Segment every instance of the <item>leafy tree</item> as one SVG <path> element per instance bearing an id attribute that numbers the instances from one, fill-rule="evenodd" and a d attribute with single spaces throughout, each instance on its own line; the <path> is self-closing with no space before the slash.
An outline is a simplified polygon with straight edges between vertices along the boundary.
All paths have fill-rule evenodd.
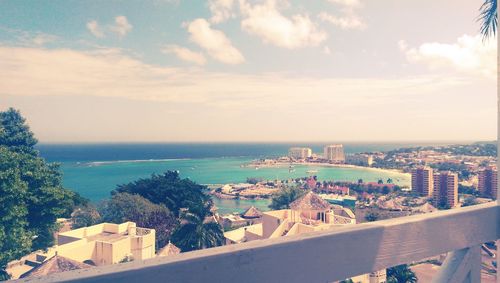
<path id="1" fill-rule="evenodd" d="M 380 179 L 376 182 L 379 184 L 383 184 L 383 180 L 381 179 Z"/>
<path id="2" fill-rule="evenodd" d="M 358 179 L 357 183 L 360 184 L 364 183 L 363 182 L 363 179 Z"/>
<path id="3" fill-rule="evenodd" d="M 27 153 L 31 155 L 36 155 L 38 154 L 34 147 L 36 145 L 37 141 L 33 134 L 30 130 L 24 119 L 19 111 L 12 108 L 10 108 L 4 112 L 0 112 L 0 145 L 8 147 L 10 150 L 21 153 Z"/>
<path id="4" fill-rule="evenodd" d="M 186 210 L 181 213 L 181 225 L 174 232 L 172 236 L 172 242 L 184 252 L 189 251 L 214 247 L 223 245 L 225 240 L 222 228 L 219 224 L 211 220 L 209 206 L 202 210 L 202 213 L 192 213 Z"/>
<path id="5" fill-rule="evenodd" d="M 102 219 L 103 222 L 120 223 L 131 221 L 136 223 L 140 227 L 155 229 L 156 233 L 156 248 L 159 249 L 167 244 L 173 231 L 178 224 L 174 215 L 162 204 L 155 204 L 144 198 L 138 195 L 134 195 L 126 193 L 115 193 L 110 200 L 102 203 L 99 208 Z"/>
<path id="6" fill-rule="evenodd" d="M 374 212 L 370 212 L 365 215 L 365 220 L 369 222 L 373 222 L 379 219 L 380 215 L 378 213 Z"/>
<path id="7" fill-rule="evenodd" d="M 416 283 L 418 280 L 415 274 L 409 267 L 407 264 L 402 264 L 404 265 L 400 265 L 390 268 L 387 269 L 387 282 L 390 283 Z"/>
<path id="8" fill-rule="evenodd" d="M 82 207 L 78 208 L 73 212 L 71 216 L 72 222 L 72 228 L 74 229 L 91 226 L 97 224 L 101 222 L 101 216 L 97 210 L 93 205 L 89 205 Z"/>
<path id="9" fill-rule="evenodd" d="M 469 197 L 465 198 L 463 202 L 462 207 L 472 206 L 473 205 L 477 205 L 478 203 L 477 199 L 474 197 Z"/>
<path id="10" fill-rule="evenodd" d="M 270 208 L 274 210 L 285 209 L 289 208 L 290 203 L 291 203 L 305 194 L 305 191 L 297 187 L 288 187 L 281 190 L 274 194 L 273 195 L 271 201 L 272 201 L 268 208 Z"/>
<path id="11" fill-rule="evenodd" d="M 496 34 L 497 26 L 497 0 L 485 0 L 480 9 L 480 14 L 479 19 L 481 22 L 481 27 L 480 31 L 484 39 L 494 36 Z"/>
<path id="12" fill-rule="evenodd" d="M 8 261 L 13 260 L 33 250 L 43 249 L 53 245 L 54 241 L 53 235 L 59 227 L 56 221 L 58 217 L 68 217 L 76 206 L 83 204 L 87 201 L 75 193 L 62 187 L 62 181 L 58 165 L 46 163 L 44 159 L 40 158 L 38 151 L 33 148 L 37 141 L 17 109 L 10 109 L 4 112 L 0 112 L 0 248 L 0 270 L 4 268 Z"/>
<path id="13" fill-rule="evenodd" d="M 211 198 L 203 192 L 207 187 L 195 183 L 188 179 L 180 179 L 178 172 L 172 171 L 168 171 L 161 175 L 153 174 L 151 178 L 143 179 L 123 185 L 118 186 L 114 193 L 122 193 L 137 194 L 154 203 L 164 205 L 177 217 L 179 217 L 181 209 L 187 209 L 192 213 L 203 213 L 202 211 L 207 204 L 211 204 Z"/>

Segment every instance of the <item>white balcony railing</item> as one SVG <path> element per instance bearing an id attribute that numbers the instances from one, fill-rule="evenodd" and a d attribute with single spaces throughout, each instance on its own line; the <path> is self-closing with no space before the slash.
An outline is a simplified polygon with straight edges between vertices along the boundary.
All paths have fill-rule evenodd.
<path id="1" fill-rule="evenodd" d="M 60 281 L 83 282 L 326 282 L 331 282 L 405 263 L 409 263 L 446 252 L 450 252 L 434 281 L 439 282 L 480 282 L 481 259 L 479 245 L 500 238 L 500 207 L 496 201 L 486 204 L 426 214 L 342 227 L 334 230 L 256 241 L 181 254 L 173 257 L 156 258 L 140 262 L 134 262 L 72 271 L 34 279 L 30 278 L 26 282 L 49 282 Z"/>

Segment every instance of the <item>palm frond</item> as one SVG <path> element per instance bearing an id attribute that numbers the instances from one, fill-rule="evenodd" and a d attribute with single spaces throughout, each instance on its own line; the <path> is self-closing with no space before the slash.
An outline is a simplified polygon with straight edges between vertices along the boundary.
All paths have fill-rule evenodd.
<path id="1" fill-rule="evenodd" d="M 481 26 L 480 31 L 483 36 L 483 40 L 486 40 L 491 37 L 496 35 L 497 27 L 497 0 L 486 0 L 481 6 L 479 10 L 480 14 L 477 20 L 481 22 Z"/>

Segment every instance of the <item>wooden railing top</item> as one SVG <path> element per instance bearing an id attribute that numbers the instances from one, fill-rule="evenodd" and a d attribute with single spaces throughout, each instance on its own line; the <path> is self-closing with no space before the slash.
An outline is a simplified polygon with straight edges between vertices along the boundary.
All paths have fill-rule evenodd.
<path id="1" fill-rule="evenodd" d="M 24 279 L 27 282 L 48 282 L 61 281 L 84 282 L 211 282 L 330 282 L 404 263 L 408 263 L 446 252 L 476 245 L 500 238 L 500 206 L 495 202 L 485 204 L 431 213 L 342 227 L 329 231 L 323 231 L 273 239 L 261 240 L 186 253 L 174 256 L 66 272 L 39 278 Z"/>

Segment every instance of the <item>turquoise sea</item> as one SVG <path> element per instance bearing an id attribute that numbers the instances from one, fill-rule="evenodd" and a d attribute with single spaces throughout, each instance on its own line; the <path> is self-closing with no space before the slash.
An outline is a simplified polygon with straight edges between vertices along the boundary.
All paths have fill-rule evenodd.
<path id="1" fill-rule="evenodd" d="M 108 144 L 104 145 L 39 145 L 40 152 L 47 160 L 60 163 L 63 174 L 63 181 L 65 186 L 76 191 L 95 202 L 108 198 L 111 192 L 117 185 L 127 183 L 138 179 L 147 177 L 154 173 L 160 173 L 170 170 L 178 170 L 182 178 L 189 178 L 196 182 L 203 184 L 219 184 L 245 182 L 248 177 L 254 177 L 268 180 L 296 178 L 310 175 L 306 171 L 315 170 L 319 180 L 354 181 L 361 179 L 368 181 L 391 178 L 397 183 L 403 185 L 408 185 L 410 181 L 407 175 L 391 172 L 384 172 L 368 169 L 324 167 L 316 166 L 295 166 L 295 171 L 289 172 L 288 167 L 276 168 L 264 168 L 242 167 L 240 166 L 260 157 L 285 155 L 290 144 L 273 144 L 269 145 L 257 144 L 168 144 L 139 145 Z M 266 211 L 269 200 L 224 200 L 214 199 L 215 204 L 221 213 L 242 211 L 252 205 Z M 346 146 L 346 152 L 377 150 L 373 147 L 357 145 L 352 147 Z M 314 150 L 319 151 L 322 145 L 318 145 Z M 388 145 L 381 145 L 380 148 L 386 149 Z"/>

